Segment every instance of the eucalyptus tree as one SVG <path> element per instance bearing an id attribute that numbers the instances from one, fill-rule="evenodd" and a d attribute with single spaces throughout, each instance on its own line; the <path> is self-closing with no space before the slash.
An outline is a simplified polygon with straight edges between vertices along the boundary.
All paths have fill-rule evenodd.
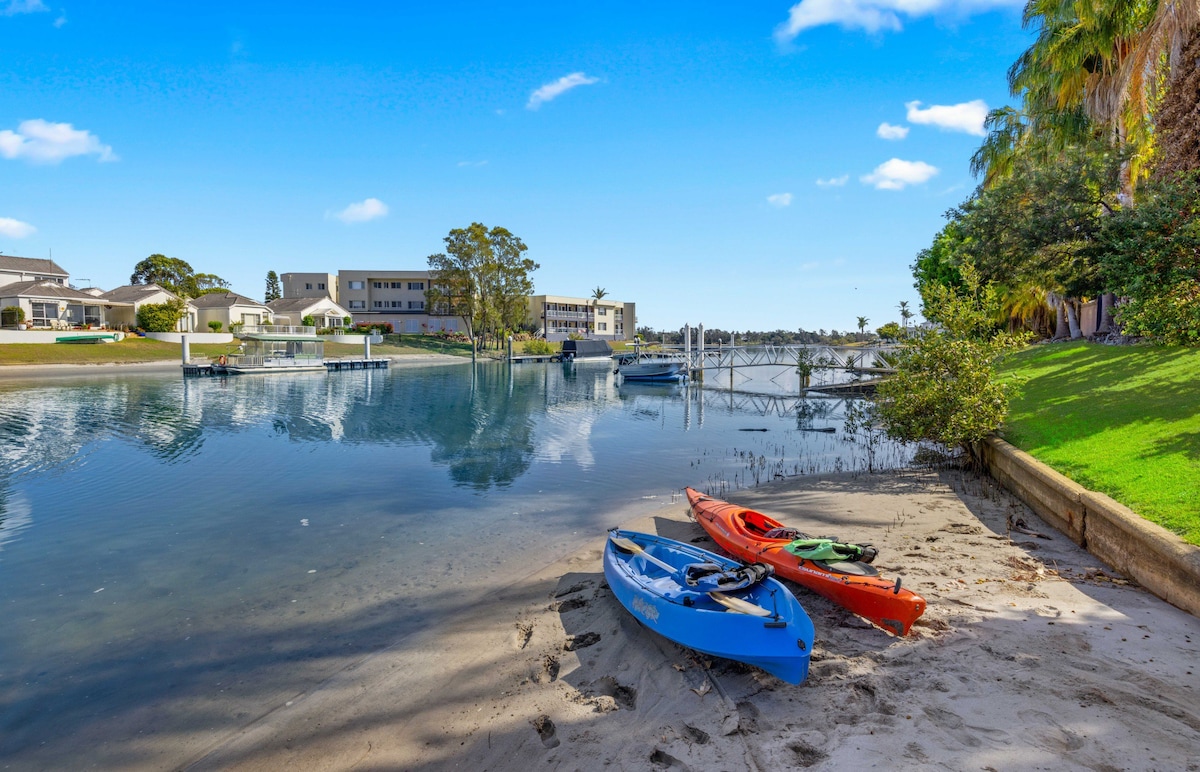
<path id="1" fill-rule="evenodd" d="M 527 297 L 534 290 L 530 274 L 540 266 L 524 255 L 528 248 L 518 237 L 502 227 L 488 228 L 480 223 L 472 223 L 469 227 L 451 230 L 445 239 L 446 251 L 427 257 L 431 274 L 426 296 L 429 307 L 439 313 L 446 313 L 461 317 L 467 326 L 467 333 L 474 340 L 487 333 L 497 334 L 501 328 L 514 328 L 523 320 L 526 310 Z"/>

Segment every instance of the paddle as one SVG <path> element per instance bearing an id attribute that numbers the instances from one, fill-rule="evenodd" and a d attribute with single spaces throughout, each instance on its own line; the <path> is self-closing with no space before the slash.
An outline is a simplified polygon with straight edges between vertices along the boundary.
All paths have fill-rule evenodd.
<path id="1" fill-rule="evenodd" d="M 740 613 L 762 617 L 773 616 L 771 612 L 762 607 L 744 600 L 711 590 L 708 594 L 711 599 L 731 610 Z M 642 555 L 646 559 L 673 574 L 678 573 L 678 569 L 652 555 L 639 545 L 632 541 L 623 537 L 609 536 L 615 546 L 624 551 Z"/>

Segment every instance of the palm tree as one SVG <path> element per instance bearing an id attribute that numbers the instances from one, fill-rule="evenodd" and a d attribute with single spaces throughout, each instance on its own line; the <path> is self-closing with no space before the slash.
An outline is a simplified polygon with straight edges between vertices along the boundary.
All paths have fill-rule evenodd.
<path id="1" fill-rule="evenodd" d="M 594 331 L 595 319 L 595 311 L 598 301 L 604 298 L 608 294 L 605 288 L 598 286 L 592 291 L 592 322 L 589 326 L 589 331 Z"/>
<path id="2" fill-rule="evenodd" d="M 865 328 L 869 322 L 869 318 L 862 316 L 858 316 L 857 321 L 858 327 L 860 331 L 860 339 L 863 334 L 865 329 Z"/>
<path id="3" fill-rule="evenodd" d="M 898 308 L 902 319 L 902 323 L 904 331 L 904 335 L 907 339 L 907 330 L 908 320 L 914 316 L 913 312 L 909 309 L 907 301 L 900 301 Z"/>

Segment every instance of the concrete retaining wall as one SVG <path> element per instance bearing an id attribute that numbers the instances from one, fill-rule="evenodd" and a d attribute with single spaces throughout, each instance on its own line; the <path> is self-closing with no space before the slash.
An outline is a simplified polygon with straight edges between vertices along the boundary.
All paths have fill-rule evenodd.
<path id="1" fill-rule="evenodd" d="M 991 475 L 1044 519 L 1112 568 L 1133 579 L 1160 598 L 1194 615 L 1200 616 L 1200 549 L 1161 527 L 1148 521 L 1106 495 L 1086 489 L 998 437 L 991 437 L 980 444 L 983 461 Z"/>

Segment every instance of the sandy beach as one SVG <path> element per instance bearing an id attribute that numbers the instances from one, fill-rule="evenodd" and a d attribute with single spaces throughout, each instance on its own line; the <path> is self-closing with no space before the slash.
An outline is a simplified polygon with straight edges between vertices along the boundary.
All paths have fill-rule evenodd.
<path id="1" fill-rule="evenodd" d="M 604 534 L 597 534 L 594 547 L 541 567 L 459 613 L 449 627 L 425 630 L 346 668 L 319 686 L 205 748 L 189 744 L 190 769 L 575 769 L 1034 769 L 1123 770 L 1200 769 L 1200 677 L 1196 671 L 1200 621 L 1119 578 L 985 479 L 954 472 L 911 471 L 892 475 L 799 477 L 723 496 L 772 513 L 791 525 L 879 546 L 878 568 L 926 597 L 930 608 L 906 638 L 895 638 L 799 587 L 795 589 L 817 628 L 810 679 L 794 687 L 750 667 L 701 657 L 645 629 L 618 604 L 604 582 L 600 561 Z M 712 547 L 680 501 L 626 526 Z"/>

